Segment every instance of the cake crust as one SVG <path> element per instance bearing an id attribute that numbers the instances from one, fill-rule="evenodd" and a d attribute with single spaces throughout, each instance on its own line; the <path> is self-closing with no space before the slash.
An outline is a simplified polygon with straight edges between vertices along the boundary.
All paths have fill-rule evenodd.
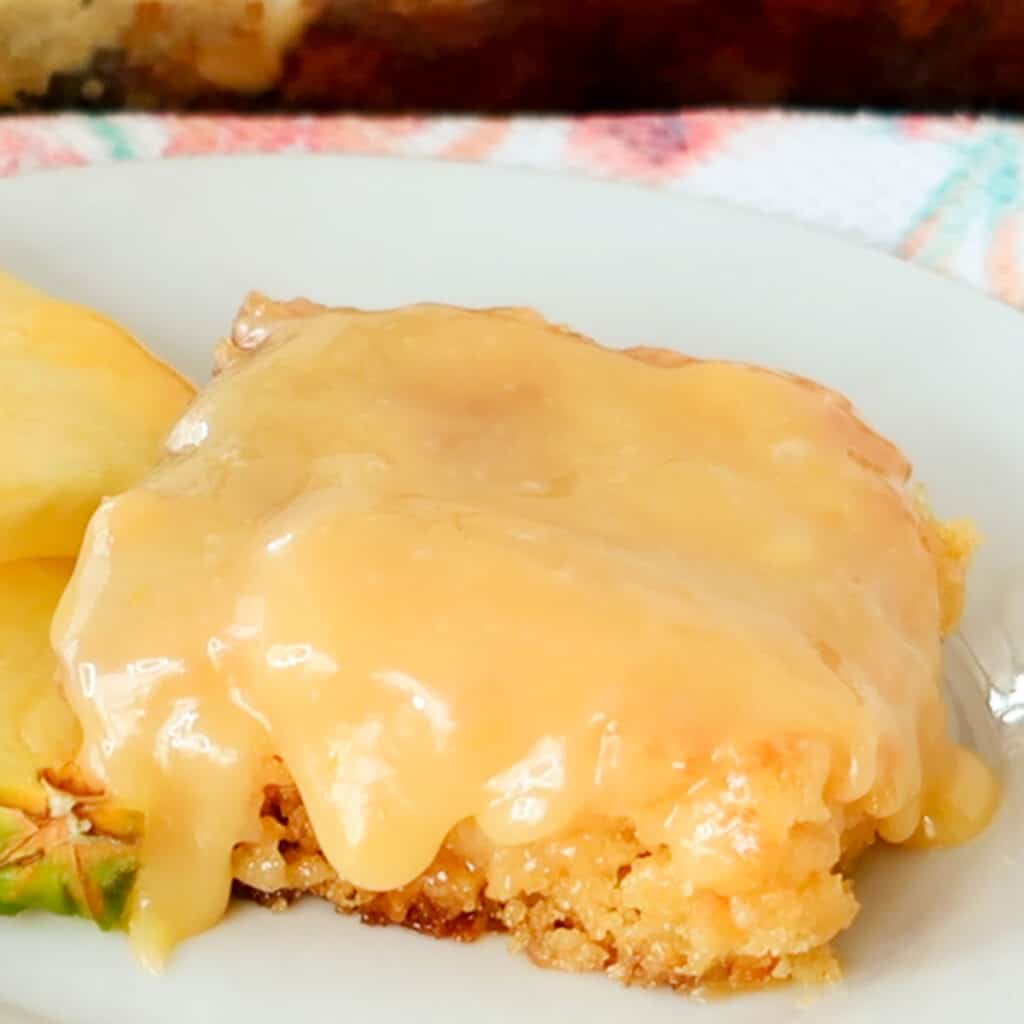
<path id="1" fill-rule="evenodd" d="M 627 822 L 616 822 L 521 849 L 494 852 L 468 822 L 451 834 L 428 869 L 407 886 L 384 892 L 365 891 L 340 878 L 323 856 L 295 786 L 278 763 L 281 781 L 268 785 L 263 809 L 265 841 L 236 848 L 233 864 L 235 894 L 280 913 L 307 896 L 330 902 L 339 913 L 355 915 L 366 925 L 404 927 L 434 938 L 470 943 L 489 933 L 506 934 L 511 950 L 526 953 L 538 966 L 572 972 L 602 972 L 622 984 L 692 991 L 698 988 L 732 990 L 755 988 L 774 981 L 825 982 L 839 978 L 839 964 L 822 935 L 847 927 L 859 909 L 849 880 L 838 874 L 824 874 L 805 889 L 777 895 L 776 902 L 791 901 L 795 928 L 777 947 L 709 956 L 699 941 L 728 943 L 736 926 L 724 902 L 705 895 L 688 932 L 648 918 L 657 901 L 631 903 L 627 878 L 641 871 L 656 890 L 675 885 L 663 861 L 667 852 L 645 848 Z M 860 827 L 843 836 L 847 868 L 875 838 L 872 829 Z M 821 932 L 801 931 L 800 917 L 813 918 Z"/>

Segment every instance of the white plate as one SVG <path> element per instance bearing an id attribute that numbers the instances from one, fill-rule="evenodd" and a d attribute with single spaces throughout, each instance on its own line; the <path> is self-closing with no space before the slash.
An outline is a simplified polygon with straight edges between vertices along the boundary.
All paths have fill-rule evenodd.
<path id="1" fill-rule="evenodd" d="M 0 923 L 0 1019 L 107 1024 L 161 1022 L 397 1021 L 436 1019 L 452 1024 L 504 1021 L 676 1022 L 929 1020 L 930 1024 L 1019 1020 L 1024 939 L 1024 722 L 1024 638 L 1024 592 L 1017 605 L 1016 668 L 1008 648 L 1006 574 L 1024 563 L 1024 319 L 1010 310 L 888 257 L 726 208 L 627 187 L 462 166 L 356 159 L 271 157 L 160 163 L 45 174 L 0 184 L 0 264 L 57 293 L 107 310 L 199 381 L 207 374 L 210 347 L 248 288 L 369 307 L 429 299 L 465 304 L 528 303 L 609 343 L 647 343 L 769 364 L 818 378 L 850 394 L 868 418 L 910 452 L 941 513 L 974 515 L 988 538 L 974 573 L 968 631 L 1002 694 L 989 695 L 963 659 L 951 666 L 963 721 L 1003 774 L 1006 798 L 996 823 L 980 841 L 952 852 L 885 855 L 870 864 L 859 884 L 865 910 L 842 942 L 846 982 L 811 997 L 789 988 L 702 1005 L 665 992 L 627 991 L 600 977 L 565 976 L 536 969 L 492 939 L 471 947 L 431 941 L 397 929 L 369 929 L 310 903 L 278 917 L 253 907 L 237 908 L 223 925 L 181 948 L 164 977 L 150 977 L 134 965 L 122 936 L 101 934 L 84 923 L 32 914 Z"/>

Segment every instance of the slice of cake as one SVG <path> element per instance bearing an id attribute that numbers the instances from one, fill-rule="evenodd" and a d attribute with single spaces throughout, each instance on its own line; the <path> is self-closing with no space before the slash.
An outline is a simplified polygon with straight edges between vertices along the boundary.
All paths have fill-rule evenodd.
<path id="1" fill-rule="evenodd" d="M 958 617 L 970 530 L 937 525 L 917 499 L 904 456 L 860 421 L 843 398 L 804 379 L 749 366 L 695 360 L 659 350 L 611 351 L 525 311 L 418 306 L 386 312 L 324 309 L 307 302 L 277 305 L 254 296 L 218 353 L 219 374 L 170 434 L 168 458 L 137 487 L 105 503 L 95 516 L 52 630 L 68 694 L 85 733 L 78 767 L 91 784 L 146 815 L 129 928 L 143 957 L 157 964 L 177 941 L 213 925 L 223 913 L 234 881 L 273 906 L 309 891 L 372 920 L 465 938 L 503 928 L 540 963 L 655 985 L 746 984 L 835 972 L 829 942 L 858 911 L 845 866 L 876 836 L 892 842 L 949 842 L 973 835 L 991 814 L 995 787 L 980 764 L 948 739 L 940 687 L 940 636 Z"/>

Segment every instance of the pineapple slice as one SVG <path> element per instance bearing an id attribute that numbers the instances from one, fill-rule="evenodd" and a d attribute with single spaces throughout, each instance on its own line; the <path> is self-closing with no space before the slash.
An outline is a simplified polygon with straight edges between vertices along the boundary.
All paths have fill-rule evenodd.
<path id="1" fill-rule="evenodd" d="M 89 797 L 54 790 L 54 801 L 46 816 L 37 818 L 10 807 L 0 807 L 0 915 L 12 915 L 29 908 L 88 918 L 106 930 L 122 923 L 137 868 L 136 842 L 142 817 L 133 813 L 89 815 Z M 96 821 L 106 818 L 119 824 L 96 827 Z"/>
<path id="2" fill-rule="evenodd" d="M 39 817 L 48 810 L 47 793 L 39 781 L 39 771 L 49 766 L 65 764 L 73 757 L 80 742 L 79 726 L 56 684 L 57 663 L 49 643 L 49 624 L 58 600 L 70 576 L 74 564 L 69 560 L 26 560 L 0 566 L 0 806 L 15 806 Z"/>
<path id="3" fill-rule="evenodd" d="M 124 329 L 91 310 L 53 299 L 0 272 L 0 377 L 4 385 L 4 430 L 0 434 L 0 562 L 23 558 L 76 557 L 87 522 L 101 497 L 120 492 L 135 482 L 158 458 L 166 433 L 195 393 L 191 385 L 145 349 Z"/>
<path id="4" fill-rule="evenodd" d="M 107 928 L 121 922 L 136 869 L 136 843 L 141 827 L 140 815 L 117 807 L 87 787 L 72 765 L 81 738 L 79 727 L 56 681 L 56 660 L 48 643 L 51 616 L 70 574 L 87 521 L 103 497 L 129 487 L 151 467 L 161 453 L 164 437 L 195 393 L 190 384 L 140 346 L 125 330 L 93 311 L 53 299 L 0 272 L 0 368 L 5 390 L 4 430 L 0 431 L 0 915 L 33 908 L 88 917 Z"/>
<path id="5" fill-rule="evenodd" d="M 49 766 L 69 763 L 80 741 L 79 727 L 56 682 L 57 663 L 48 643 L 51 615 L 74 566 L 70 560 L 26 560 L 0 565 L 0 915 L 31 908 L 89 917 L 105 928 L 120 922 L 136 869 L 135 840 L 139 832 L 140 816 L 114 808 L 84 786 L 71 768 L 56 772 Z"/>

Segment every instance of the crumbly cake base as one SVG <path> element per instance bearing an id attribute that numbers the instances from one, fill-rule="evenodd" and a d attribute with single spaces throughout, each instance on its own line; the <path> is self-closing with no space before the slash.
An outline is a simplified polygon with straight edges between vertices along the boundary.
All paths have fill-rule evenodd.
<path id="1" fill-rule="evenodd" d="M 776 887 L 726 898 L 709 891 L 686 892 L 670 869 L 668 850 L 646 848 L 628 822 L 615 822 L 522 847 L 494 849 L 470 822 L 453 829 L 429 868 L 406 886 L 384 892 L 367 892 L 339 877 L 323 856 L 295 785 L 285 781 L 267 786 L 263 811 L 264 841 L 238 847 L 234 857 L 235 893 L 280 911 L 306 895 L 322 899 L 372 925 L 400 925 L 434 937 L 470 942 L 489 932 L 506 933 L 512 950 L 525 952 L 540 966 L 569 971 L 600 971 L 627 985 L 741 990 L 789 979 L 814 984 L 838 978 L 839 968 L 828 941 L 851 922 L 858 909 L 850 881 L 840 873 L 876 836 L 867 819 L 839 833 L 835 817 L 818 825 L 797 825 L 790 869 Z"/>

